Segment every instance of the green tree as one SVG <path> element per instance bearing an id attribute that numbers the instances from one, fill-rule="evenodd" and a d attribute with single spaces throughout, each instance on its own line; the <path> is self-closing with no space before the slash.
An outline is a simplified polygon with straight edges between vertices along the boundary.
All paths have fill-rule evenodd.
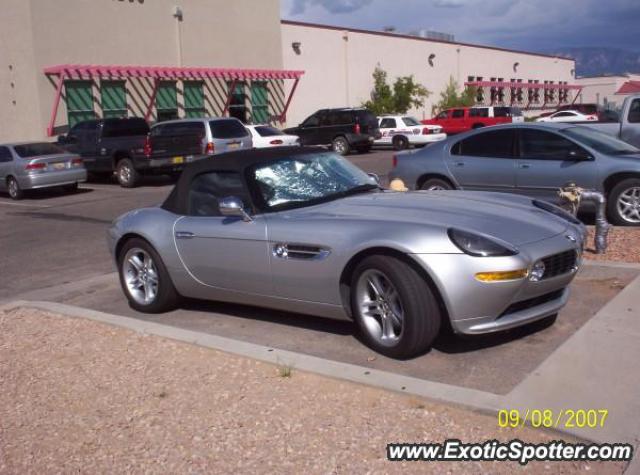
<path id="1" fill-rule="evenodd" d="M 431 94 L 424 86 L 417 83 L 413 76 L 397 77 L 392 87 L 387 83 L 387 72 L 383 70 L 380 66 L 377 66 L 373 73 L 374 85 L 371 95 L 371 99 L 361 105 L 366 108 L 376 115 L 391 114 L 395 113 L 402 114 L 406 113 L 409 109 L 422 107 L 426 98 Z"/>
<path id="2" fill-rule="evenodd" d="M 477 89 L 474 87 L 466 87 L 463 91 L 459 92 L 459 86 L 452 76 L 450 79 L 445 89 L 440 95 L 440 101 L 433 106 L 432 114 L 436 114 L 435 113 L 446 109 L 458 107 L 469 107 L 476 104 Z"/>

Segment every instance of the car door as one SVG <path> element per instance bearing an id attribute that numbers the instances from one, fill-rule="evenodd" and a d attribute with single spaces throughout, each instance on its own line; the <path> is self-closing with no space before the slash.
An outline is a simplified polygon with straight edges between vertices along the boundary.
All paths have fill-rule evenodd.
<path id="1" fill-rule="evenodd" d="M 457 142 L 452 146 L 448 161 L 449 169 L 458 183 L 463 189 L 511 192 L 515 185 L 515 130 L 510 128 L 495 130 L 482 130 Z"/>
<path id="2" fill-rule="evenodd" d="M 314 114 L 310 116 L 302 122 L 295 132 L 299 136 L 302 145 L 313 145 L 317 144 L 317 137 L 318 131 L 320 124 L 320 118 L 322 114 L 322 111 L 319 111 Z"/>
<path id="3" fill-rule="evenodd" d="M 193 278 L 201 283 L 218 289 L 263 295 L 271 295 L 273 290 L 270 267 L 265 220 L 263 216 L 254 216 L 252 221 L 247 222 L 240 218 L 222 216 L 218 207 L 218 200 L 225 197 L 234 196 L 241 198 L 245 204 L 249 205 L 249 197 L 239 173 L 226 171 L 214 171 L 201 174 L 194 179 L 190 187 L 188 196 L 189 214 L 178 219 L 174 225 L 175 243 L 182 263 Z"/>
<path id="4" fill-rule="evenodd" d="M 465 116 L 465 109 L 452 109 L 450 117 L 448 121 L 448 126 L 451 133 L 457 133 L 465 131 L 469 129 L 466 124 L 467 120 Z"/>
<path id="5" fill-rule="evenodd" d="M 0 188 L 4 190 L 6 187 L 6 179 L 8 175 L 12 172 L 13 164 L 13 158 L 11 152 L 8 147 L 4 146 L 0 146 Z"/>
<path id="6" fill-rule="evenodd" d="M 620 138 L 625 141 L 640 148 L 640 98 L 636 99 L 633 99 L 630 105 L 626 120 L 623 121 L 621 128 L 621 133 Z"/>
<path id="7" fill-rule="evenodd" d="M 379 142 L 385 144 L 391 144 L 393 135 L 397 126 L 396 119 L 394 118 L 382 118 L 379 125 L 380 131 L 382 136 Z"/>
<path id="8" fill-rule="evenodd" d="M 523 128 L 518 130 L 518 144 L 519 156 L 517 160 L 516 175 L 516 192 L 529 196 L 555 202 L 560 201 L 557 194 L 559 189 L 569 183 L 575 183 L 579 186 L 588 189 L 597 188 L 597 164 L 593 156 L 585 149 L 576 143 L 553 131 L 530 128 Z"/>

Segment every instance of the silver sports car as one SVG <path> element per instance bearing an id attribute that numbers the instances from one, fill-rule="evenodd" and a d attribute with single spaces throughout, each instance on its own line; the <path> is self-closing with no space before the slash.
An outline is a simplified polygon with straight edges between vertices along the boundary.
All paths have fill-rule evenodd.
<path id="1" fill-rule="evenodd" d="M 585 228 L 574 218 L 555 206 L 520 196 L 495 193 L 450 191 L 394 192 L 381 189 L 371 177 L 335 153 L 315 148 L 285 147 L 273 149 L 234 152 L 188 165 L 164 205 L 136 210 L 119 217 L 108 231 L 109 246 L 117 265 L 123 290 L 133 309 L 145 312 L 163 312 L 175 307 L 182 297 L 232 302 L 355 321 L 367 343 L 378 352 L 396 358 L 412 357 L 427 350 L 446 321 L 460 334 L 478 334 L 508 329 L 541 319 L 552 320 L 567 301 L 570 284 L 580 264 Z"/>

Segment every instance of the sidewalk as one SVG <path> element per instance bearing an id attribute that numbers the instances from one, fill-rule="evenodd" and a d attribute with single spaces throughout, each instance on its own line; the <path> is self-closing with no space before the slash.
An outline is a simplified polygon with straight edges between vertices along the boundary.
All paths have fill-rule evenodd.
<path id="1" fill-rule="evenodd" d="M 510 463 L 393 463 L 386 461 L 385 449 L 388 442 L 440 442 L 452 437 L 468 441 L 523 439 L 534 443 L 558 439 L 558 435 L 528 429 L 499 430 L 496 418 L 402 394 L 315 375 L 282 365 L 278 366 L 79 318 L 70 318 L 25 308 L 0 312 L 0 473 L 24 473 L 77 472 L 84 473 L 129 472 L 182 473 L 187 471 L 229 473 L 368 473 L 372 472 L 441 473 L 577 473 L 586 470 L 597 474 L 621 473 L 621 463 L 563 463 L 535 462 L 524 467 Z"/>

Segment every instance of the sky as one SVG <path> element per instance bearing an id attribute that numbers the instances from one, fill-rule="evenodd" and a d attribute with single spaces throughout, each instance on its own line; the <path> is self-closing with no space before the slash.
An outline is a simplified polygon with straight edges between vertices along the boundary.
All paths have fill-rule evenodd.
<path id="1" fill-rule="evenodd" d="M 380 30 L 391 25 L 400 33 L 423 29 L 433 30 L 453 34 L 457 41 L 533 51 L 551 51 L 569 47 L 580 47 L 589 46 L 618 48 L 633 51 L 640 51 L 640 0 L 281 0 L 282 19 L 366 29 Z"/>

